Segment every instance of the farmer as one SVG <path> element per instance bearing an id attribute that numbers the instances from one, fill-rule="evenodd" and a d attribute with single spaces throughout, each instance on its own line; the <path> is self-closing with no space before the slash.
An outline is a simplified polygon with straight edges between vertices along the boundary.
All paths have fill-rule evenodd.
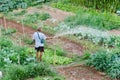
<path id="1" fill-rule="evenodd" d="M 34 31 L 33 38 L 33 42 L 35 43 L 36 57 L 37 61 L 40 61 L 38 60 L 42 61 L 42 55 L 44 51 L 44 41 L 47 39 L 52 39 L 50 36 L 49 38 L 45 36 L 46 35 L 42 33 L 42 30 L 40 26 L 35 33 Z"/>

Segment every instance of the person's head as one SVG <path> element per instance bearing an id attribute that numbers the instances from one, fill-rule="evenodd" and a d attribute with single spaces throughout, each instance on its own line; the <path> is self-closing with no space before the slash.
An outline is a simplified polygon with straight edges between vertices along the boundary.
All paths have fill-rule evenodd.
<path id="1" fill-rule="evenodd" d="M 41 27 L 37 27 L 39 28 L 36 30 L 41 32 L 42 30 L 42 28 Z"/>

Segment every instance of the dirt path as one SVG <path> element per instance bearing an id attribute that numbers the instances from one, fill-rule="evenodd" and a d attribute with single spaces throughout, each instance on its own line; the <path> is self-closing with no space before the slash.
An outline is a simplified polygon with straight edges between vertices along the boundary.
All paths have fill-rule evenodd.
<path id="1" fill-rule="evenodd" d="M 2 25 L 7 28 L 13 28 L 17 30 L 17 31 L 21 33 L 26 34 L 32 35 L 32 34 L 36 31 L 32 29 L 27 27 L 28 26 L 23 26 L 23 25 L 14 21 L 9 20 L 2 18 L 0 18 L 0 25 Z"/>
<path id="2" fill-rule="evenodd" d="M 75 66 L 62 67 L 58 67 L 57 69 L 62 75 L 66 76 L 66 80 L 110 80 L 109 77 L 105 76 L 105 74 L 97 71 L 95 69 L 82 65 L 73 65 Z"/>
<path id="3" fill-rule="evenodd" d="M 110 30 L 109 32 L 110 34 L 120 36 L 120 30 Z"/>

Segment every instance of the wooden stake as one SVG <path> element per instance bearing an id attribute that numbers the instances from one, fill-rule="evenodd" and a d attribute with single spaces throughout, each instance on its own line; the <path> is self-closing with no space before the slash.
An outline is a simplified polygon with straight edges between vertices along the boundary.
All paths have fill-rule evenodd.
<path id="1" fill-rule="evenodd" d="M 22 25 L 23 35 L 25 38 L 25 33 L 24 28 L 23 19 L 21 19 L 22 23 Z"/>
<path id="2" fill-rule="evenodd" d="M 22 46 L 21 39 L 20 37 L 19 42 L 20 46 Z"/>
<path id="3" fill-rule="evenodd" d="M 6 31 L 7 26 L 6 25 L 6 21 L 5 17 L 3 17 L 4 21 L 4 26 Z"/>
<path id="4" fill-rule="evenodd" d="M 54 61 L 53 63 L 55 66 L 56 62 L 56 48 L 54 51 Z"/>
<path id="5" fill-rule="evenodd" d="M 0 25 L 0 38 L 2 36 L 1 27 Z"/>

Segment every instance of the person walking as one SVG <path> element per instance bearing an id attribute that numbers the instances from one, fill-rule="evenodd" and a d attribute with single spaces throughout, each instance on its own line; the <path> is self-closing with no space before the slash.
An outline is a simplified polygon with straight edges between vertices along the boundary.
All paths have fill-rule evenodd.
<path id="1" fill-rule="evenodd" d="M 35 33 L 34 31 L 33 37 L 33 41 L 35 44 L 36 56 L 36 60 L 39 61 L 39 60 L 42 61 L 42 57 L 44 50 L 44 43 L 46 39 L 52 39 L 52 37 L 45 37 L 47 36 L 43 33 L 42 32 L 42 28 L 40 26 Z"/>

